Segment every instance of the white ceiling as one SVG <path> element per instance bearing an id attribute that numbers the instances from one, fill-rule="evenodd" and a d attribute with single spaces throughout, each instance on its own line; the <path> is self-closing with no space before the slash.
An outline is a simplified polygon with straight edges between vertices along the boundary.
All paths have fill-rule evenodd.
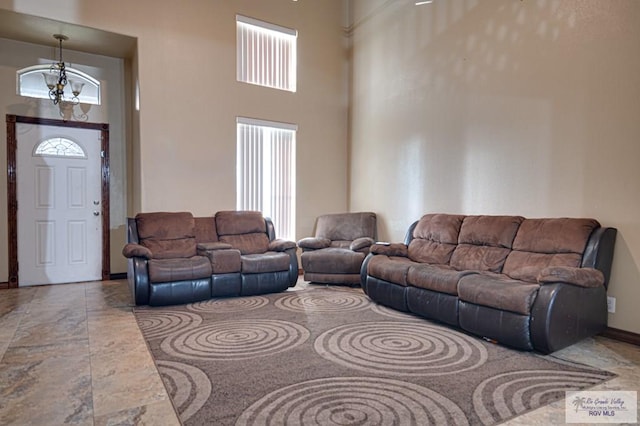
<path id="1" fill-rule="evenodd" d="M 121 58 L 129 58 L 135 54 L 136 38 L 119 34 L 34 16 L 22 14 L 0 8 L 0 38 L 4 38 L 43 45 L 57 46 L 58 41 L 53 38 L 53 34 L 63 34 L 70 38 L 63 43 L 63 48 L 83 52 Z"/>

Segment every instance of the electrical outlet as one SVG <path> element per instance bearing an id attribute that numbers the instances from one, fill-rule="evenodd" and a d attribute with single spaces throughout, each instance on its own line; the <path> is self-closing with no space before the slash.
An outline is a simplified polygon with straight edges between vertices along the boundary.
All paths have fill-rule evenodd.
<path id="1" fill-rule="evenodd" d="M 607 309 L 609 313 L 615 313 L 616 307 L 616 298 L 614 297 L 608 296 L 607 299 Z"/>

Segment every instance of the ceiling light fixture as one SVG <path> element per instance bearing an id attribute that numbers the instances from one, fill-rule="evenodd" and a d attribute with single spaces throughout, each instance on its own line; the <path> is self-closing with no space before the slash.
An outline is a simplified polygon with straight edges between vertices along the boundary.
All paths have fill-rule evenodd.
<path id="1" fill-rule="evenodd" d="M 48 72 L 43 72 L 42 74 L 49 91 L 49 96 L 52 101 L 56 105 L 66 100 L 64 90 L 68 82 L 71 86 L 71 91 L 73 96 L 69 102 L 73 105 L 77 105 L 79 101 L 78 97 L 82 90 L 84 83 L 67 80 L 66 70 L 66 66 L 62 58 L 62 42 L 68 40 L 67 36 L 60 34 L 54 34 L 53 37 L 59 41 L 59 57 L 58 62 L 52 64 Z"/>
<path id="2" fill-rule="evenodd" d="M 415 4 L 416 5 L 420 5 L 429 4 L 433 2 L 433 0 L 424 0 L 420 1 L 416 1 Z"/>

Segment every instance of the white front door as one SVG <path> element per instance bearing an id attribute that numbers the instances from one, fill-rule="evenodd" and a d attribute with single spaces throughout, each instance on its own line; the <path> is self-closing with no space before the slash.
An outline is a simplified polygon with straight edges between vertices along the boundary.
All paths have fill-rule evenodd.
<path id="1" fill-rule="evenodd" d="M 101 134 L 99 130 L 62 127 L 33 124 L 17 123 L 16 179 L 18 207 L 17 215 L 18 257 L 18 273 L 20 286 L 100 280 L 102 264 L 101 167 Z"/>

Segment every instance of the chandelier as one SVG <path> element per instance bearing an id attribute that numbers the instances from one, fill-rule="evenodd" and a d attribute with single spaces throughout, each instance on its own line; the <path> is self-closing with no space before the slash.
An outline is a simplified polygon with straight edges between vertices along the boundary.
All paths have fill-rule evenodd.
<path id="1" fill-rule="evenodd" d="M 84 83 L 80 82 L 76 82 L 67 79 L 65 62 L 63 62 L 62 55 L 62 42 L 68 40 L 67 36 L 60 34 L 54 34 L 53 37 L 59 41 L 59 58 L 58 62 L 52 64 L 48 72 L 42 73 L 49 91 L 49 96 L 55 106 L 63 102 L 67 102 L 73 105 L 77 105 L 79 101 L 78 97 L 82 90 Z M 69 101 L 65 97 L 65 88 L 69 82 L 73 96 Z"/>

